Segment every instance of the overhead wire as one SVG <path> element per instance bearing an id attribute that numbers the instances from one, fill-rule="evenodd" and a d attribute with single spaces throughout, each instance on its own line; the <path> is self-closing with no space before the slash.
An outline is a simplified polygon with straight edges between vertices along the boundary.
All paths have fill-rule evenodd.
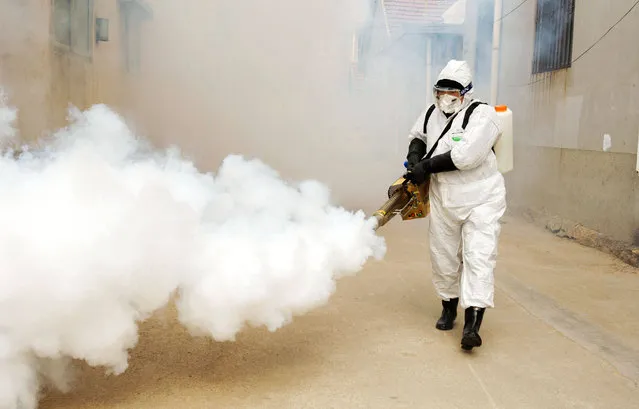
<path id="1" fill-rule="evenodd" d="M 620 19 L 607 30 L 603 34 L 602 36 L 571 61 L 571 64 L 573 64 L 582 58 L 594 48 L 598 44 L 617 26 L 639 5 L 639 0 L 637 0 L 629 9 L 629 10 L 622 15 Z M 506 13 L 500 18 L 495 21 L 496 22 L 502 21 L 523 6 L 529 0 L 524 0 L 507 13 Z M 525 84 L 519 85 L 511 85 L 511 87 L 520 87 L 533 85 L 546 79 L 546 77 L 542 77 L 535 80 Z M 404 37 L 408 33 L 403 33 L 400 37 L 395 40 L 392 44 Z M 376 54 L 380 54 L 386 50 L 382 49 Z"/>
<path id="2" fill-rule="evenodd" d="M 513 13 L 527 2 L 529 0 L 523 0 L 520 4 L 515 7 L 498 19 L 494 21 L 497 22 L 504 20 L 507 17 Z"/>
<path id="3" fill-rule="evenodd" d="M 637 0 L 629 9 L 626 13 L 622 15 L 620 19 L 607 30 L 606 30 L 602 36 L 571 61 L 571 65 L 578 61 L 588 53 L 599 43 L 617 26 L 639 5 L 639 0 Z M 523 87 L 533 85 L 546 79 L 546 75 L 542 77 L 528 83 L 520 85 L 511 85 L 511 87 Z"/>
<path id="4" fill-rule="evenodd" d="M 589 52 L 593 48 L 602 40 L 622 21 L 630 14 L 637 5 L 639 5 L 639 0 L 637 0 L 625 14 L 612 26 L 596 41 L 589 47 L 577 57 L 572 61 L 572 63 L 576 62 Z"/>

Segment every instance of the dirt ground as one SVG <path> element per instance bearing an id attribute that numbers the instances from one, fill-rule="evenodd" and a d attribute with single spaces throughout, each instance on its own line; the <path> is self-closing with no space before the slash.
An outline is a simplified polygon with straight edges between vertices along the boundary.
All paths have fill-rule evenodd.
<path id="1" fill-rule="evenodd" d="M 496 309 L 487 311 L 481 333 L 485 344 L 468 355 L 459 346 L 464 313 L 453 331 L 441 332 L 433 327 L 441 309 L 431 284 L 425 221 L 402 222 L 395 219 L 380 232 L 387 237 L 389 250 L 385 261 L 369 263 L 359 275 L 341 280 L 331 302 L 274 333 L 261 329 L 246 329 L 235 343 L 219 343 L 189 336 L 174 320 L 171 311 L 142 325 L 139 345 L 132 351 L 129 371 L 118 377 L 108 377 L 99 369 L 81 367 L 74 391 L 67 394 L 51 393 L 41 398 L 41 409 L 110 408 L 195 408 L 277 409 L 300 408 L 389 409 L 400 408 L 521 408 L 639 408 L 639 300 L 639 277 L 636 270 L 600 252 L 557 237 L 517 219 L 505 219 L 497 273 Z"/>

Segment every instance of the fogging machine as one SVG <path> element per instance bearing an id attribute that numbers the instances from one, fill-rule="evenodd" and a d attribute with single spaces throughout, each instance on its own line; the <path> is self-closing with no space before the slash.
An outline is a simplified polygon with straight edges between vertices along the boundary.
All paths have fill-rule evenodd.
<path id="1" fill-rule="evenodd" d="M 403 177 L 401 177 L 394 182 L 388 189 L 388 199 L 373 215 L 378 221 L 376 229 L 383 226 L 398 214 L 401 215 L 402 220 L 411 220 L 424 218 L 430 213 L 429 190 L 430 178 L 420 185 L 416 185 Z"/>

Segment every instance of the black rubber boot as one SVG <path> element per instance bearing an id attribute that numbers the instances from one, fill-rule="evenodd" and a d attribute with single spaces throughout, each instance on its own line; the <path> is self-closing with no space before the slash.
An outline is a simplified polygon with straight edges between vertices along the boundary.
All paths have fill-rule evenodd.
<path id="1" fill-rule="evenodd" d="M 461 344 L 461 348 L 468 351 L 475 347 L 478 347 L 482 345 L 482 340 L 479 334 L 479 330 L 482 322 L 485 309 L 476 307 L 470 307 L 465 310 L 465 322 Z"/>
<path id="2" fill-rule="evenodd" d="M 443 308 L 441 316 L 436 324 L 436 328 L 440 330 L 451 330 L 453 327 L 454 321 L 457 315 L 458 298 L 453 298 L 447 301 L 442 300 L 442 304 Z"/>

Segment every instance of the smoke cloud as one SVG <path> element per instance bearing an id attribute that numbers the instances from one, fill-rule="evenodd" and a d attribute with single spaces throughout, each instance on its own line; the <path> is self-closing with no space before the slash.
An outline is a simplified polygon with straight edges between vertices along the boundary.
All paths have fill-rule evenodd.
<path id="1" fill-rule="evenodd" d="M 9 106 L 9 98 L 6 92 L 0 87 L 0 146 L 6 146 L 16 142 L 16 140 L 18 133 L 15 125 L 17 118 L 17 108 Z"/>
<path id="2" fill-rule="evenodd" d="M 402 174 L 406 136 L 416 116 L 423 108 L 400 96 L 392 83 L 372 89 L 370 81 L 359 81 L 351 77 L 351 59 L 353 55 L 353 35 L 370 23 L 373 16 L 372 2 L 364 0 L 297 1 L 293 0 L 228 2 L 153 0 L 154 18 L 142 24 L 141 71 L 145 73 L 133 82 L 131 105 L 135 124 L 159 144 L 177 144 L 192 156 L 200 168 L 215 169 L 228 152 L 257 157 L 275 165 L 282 174 L 300 179 L 311 177 L 331 186 L 331 191 L 341 202 L 357 208 L 373 203 L 368 210 L 380 203 L 389 184 Z M 405 106 L 410 120 L 401 125 L 401 155 L 397 153 L 398 137 L 395 111 L 402 111 Z M 410 83 L 413 77 L 401 79 L 401 84 Z M 413 59 L 401 57 L 408 66 Z M 395 72 L 391 82 L 402 76 Z M 377 34 L 385 32 L 383 27 L 378 27 Z M 373 64 L 383 64 L 380 57 Z M 156 101 L 171 101 L 165 105 Z"/>
<path id="3" fill-rule="evenodd" d="M 348 211 L 333 202 L 370 210 L 383 202 L 388 185 L 402 174 L 408 131 L 431 96 L 432 80 L 447 60 L 462 53 L 461 40 L 438 36 L 407 35 L 389 40 L 383 13 L 373 14 L 379 3 L 362 0 L 301 1 L 297 0 L 222 2 L 207 0 L 147 0 L 153 9 L 153 19 L 140 23 L 139 72 L 128 72 L 122 106 L 96 105 L 84 111 L 72 110 L 70 125 L 48 136 L 15 158 L 12 151 L 0 158 L 0 244 L 0 309 L 12 313 L 0 315 L 0 386 L 0 407 L 34 408 L 43 381 L 67 391 L 72 384 L 67 370 L 70 360 L 79 359 L 119 374 L 127 369 L 127 350 L 137 344 L 137 324 L 174 299 L 180 322 L 195 335 L 206 335 L 220 341 L 232 340 L 245 326 L 265 326 L 273 331 L 328 301 L 340 277 L 360 271 L 367 260 L 383 258 L 386 246 L 362 211 Z M 0 106 L 0 140 L 16 140 L 15 122 L 45 124 L 49 108 L 29 100 L 30 93 L 59 102 L 54 90 L 115 89 L 122 85 L 104 77 L 99 88 L 74 75 L 58 79 L 58 72 L 45 70 L 40 81 L 9 81 L 21 71 L 15 57 L 45 54 L 31 52 L 32 43 L 48 45 L 48 16 L 30 13 L 26 6 L 11 2 L 11 26 L 0 39 L 5 55 L 17 65 L 0 77 L 8 81 L 21 113 L 6 105 Z M 96 46 L 94 73 L 120 66 L 117 27 L 112 25 L 112 41 Z M 354 32 L 359 34 L 361 79 L 350 75 Z M 27 138 L 40 134 L 34 125 Z M 116 112 L 126 112 L 126 123 Z M 430 63 L 425 53 L 432 46 Z M 36 72 L 41 65 L 28 64 Z"/>
<path id="4" fill-rule="evenodd" d="M 93 366 L 103 366 L 116 375 L 127 370 L 127 350 L 137 345 L 137 324 L 174 299 L 181 323 L 198 335 L 206 335 L 221 341 L 232 340 L 245 326 L 266 326 L 273 332 L 301 314 L 328 302 L 338 278 L 359 272 L 369 258 L 381 259 L 386 251 L 384 239 L 375 234 L 373 221 L 360 211 L 351 212 L 332 204 L 329 188 L 316 181 L 288 182 L 262 161 L 229 154 L 216 173 L 202 173 L 174 147 L 158 151 L 149 142 L 133 134 L 121 117 L 105 105 L 96 105 L 85 111 L 71 110 L 69 126 L 41 139 L 36 149 L 15 155 L 11 151 L 0 158 L 0 280 L 0 408 L 35 408 L 41 381 L 49 382 L 66 391 L 70 385 L 65 368 L 72 358 L 83 360 Z M 14 110 L 6 105 L 0 106 L 0 137 L 13 134 Z"/>

